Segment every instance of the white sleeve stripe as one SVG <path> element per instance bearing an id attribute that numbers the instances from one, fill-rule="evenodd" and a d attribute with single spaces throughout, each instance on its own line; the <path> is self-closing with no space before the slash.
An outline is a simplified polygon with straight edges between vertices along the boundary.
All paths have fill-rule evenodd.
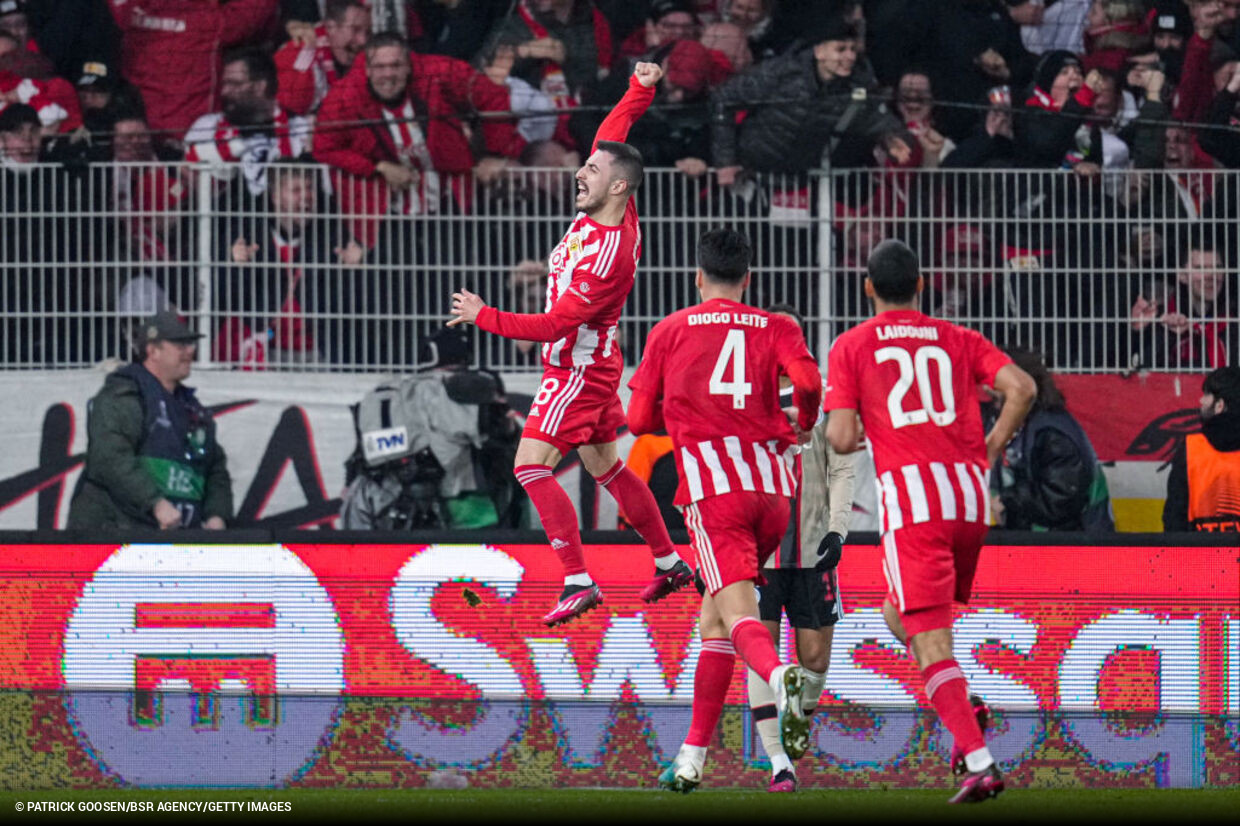
<path id="1" fill-rule="evenodd" d="M 618 241 L 619 233 L 609 233 L 604 237 L 600 251 L 595 261 L 595 273 L 601 278 L 608 275 L 618 247 Z"/>
<path id="2" fill-rule="evenodd" d="M 976 522 L 978 515 L 976 496 L 973 483 L 965 464 L 961 462 L 954 463 L 954 468 L 964 502 L 964 521 L 969 522 Z"/>
<path id="3" fill-rule="evenodd" d="M 695 502 L 702 498 L 704 494 L 699 464 L 687 446 L 682 446 L 681 451 L 682 465 L 684 470 L 686 482 L 688 486 L 691 501 Z"/>
<path id="4" fill-rule="evenodd" d="M 941 519 L 946 520 L 955 520 L 957 517 L 956 500 L 953 487 L 944 464 L 939 462 L 931 462 L 930 469 L 938 491 L 941 511 Z"/>
<path id="5" fill-rule="evenodd" d="M 909 498 L 913 524 L 928 522 L 930 517 L 929 505 L 919 468 L 914 464 L 902 466 L 901 471 L 904 478 L 905 488 Z"/>
<path id="6" fill-rule="evenodd" d="M 753 475 L 747 462 L 744 457 L 739 439 L 735 436 L 728 436 L 723 439 L 726 451 L 731 460 L 743 490 L 751 492 L 755 490 Z"/>

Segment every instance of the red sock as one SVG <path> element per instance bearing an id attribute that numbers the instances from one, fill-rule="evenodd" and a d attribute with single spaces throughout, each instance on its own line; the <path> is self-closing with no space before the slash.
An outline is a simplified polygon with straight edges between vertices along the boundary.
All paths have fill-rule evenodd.
<path id="1" fill-rule="evenodd" d="M 969 701 L 967 681 L 956 660 L 948 659 L 930 665 L 923 670 L 926 693 L 941 720 L 952 734 L 956 744 L 965 755 L 985 746 L 984 737 L 978 725 L 972 705 Z"/>
<path id="2" fill-rule="evenodd" d="M 770 633 L 759 620 L 752 617 L 743 617 L 732 626 L 730 634 L 733 645 L 748 667 L 752 669 L 764 680 L 769 682 L 772 672 L 781 664 Z"/>
<path id="3" fill-rule="evenodd" d="M 616 465 L 596 480 L 615 499 L 628 522 L 634 527 L 650 547 L 654 557 L 659 559 L 675 553 L 669 534 L 655 499 L 648 486 L 630 469 L 618 459 Z"/>
<path id="4" fill-rule="evenodd" d="M 686 745 L 704 747 L 708 746 L 720 719 L 728 689 L 731 683 L 736 654 L 732 644 L 726 639 L 704 639 L 694 678 L 694 690 L 690 728 L 685 740 Z"/>
<path id="5" fill-rule="evenodd" d="M 565 576 L 586 573 L 577 515 L 570 499 L 553 475 L 549 467 L 538 465 L 525 465 L 515 468 L 515 475 L 535 506 L 552 549 L 561 560 Z"/>

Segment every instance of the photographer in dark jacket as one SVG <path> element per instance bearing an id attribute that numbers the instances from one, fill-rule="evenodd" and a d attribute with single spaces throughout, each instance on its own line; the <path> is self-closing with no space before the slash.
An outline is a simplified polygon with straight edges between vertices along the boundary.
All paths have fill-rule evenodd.
<path id="1" fill-rule="evenodd" d="M 166 530 L 180 527 L 222 529 L 233 514 L 232 490 L 224 452 L 216 439 L 214 422 L 191 389 L 182 384 L 189 375 L 199 333 L 189 330 L 172 311 L 163 311 L 141 322 L 134 335 L 135 362 L 111 373 L 88 407 L 88 446 L 84 470 L 71 502 L 67 527 L 75 529 L 152 527 Z"/>
<path id="2" fill-rule="evenodd" d="M 1163 517 L 1164 531 L 1240 531 L 1240 366 L 1220 367 L 1207 375 L 1202 385 L 1201 409 L 1202 433 L 1190 434 L 1172 460 Z"/>
<path id="3" fill-rule="evenodd" d="M 857 66 L 856 27 L 833 15 L 805 38 L 814 45 L 761 63 L 721 85 L 713 94 L 712 154 L 720 185 L 732 185 L 742 169 L 795 173 L 823 166 L 829 155 L 832 165 L 867 165 L 858 157 L 868 156 L 875 140 L 884 133 L 900 126 L 882 103 L 872 97 L 873 78 Z M 745 118 L 738 125 L 737 116 L 745 108 Z M 848 159 L 838 155 L 848 149 Z"/>
<path id="4" fill-rule="evenodd" d="M 1017 432 L 992 470 L 991 477 L 992 509 L 999 515 L 1000 527 L 1011 530 L 1113 532 L 1114 525 L 1106 482 L 1097 456 L 1081 426 L 1066 409 L 1065 401 L 1040 355 L 1026 350 L 1012 348 L 1007 350 L 1015 364 L 1033 377 L 1037 386 L 1037 397 L 1023 427 Z M 985 420 L 998 415 L 996 410 L 986 411 Z"/>

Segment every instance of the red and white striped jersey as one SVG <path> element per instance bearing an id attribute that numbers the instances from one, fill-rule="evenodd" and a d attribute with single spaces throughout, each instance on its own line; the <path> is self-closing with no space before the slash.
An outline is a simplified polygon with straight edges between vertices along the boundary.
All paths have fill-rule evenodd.
<path id="1" fill-rule="evenodd" d="M 988 464 L 978 393 L 979 384 L 992 385 L 996 374 L 1011 360 L 980 333 L 911 310 L 884 312 L 844 333 L 835 342 L 829 355 L 828 386 L 823 405 L 826 410 L 849 409 L 859 411 L 877 476 L 881 531 L 932 521 L 989 521 Z"/>
<path id="2" fill-rule="evenodd" d="M 794 464 L 796 437 L 779 399 L 779 377 L 791 362 L 804 359 L 813 364 L 800 329 L 790 319 L 729 300 L 713 299 L 670 315 L 654 327 L 629 387 L 661 399 L 664 423 L 673 442 L 680 481 L 674 503 L 685 504 L 712 496 L 745 490 L 792 497 L 796 491 Z"/>
<path id="3" fill-rule="evenodd" d="M 557 341 L 544 343 L 542 349 L 544 365 L 564 368 L 583 367 L 594 376 L 609 375 L 618 381 L 623 362 L 616 341 L 619 320 L 625 302 L 634 284 L 636 268 L 642 249 L 640 228 L 636 208 L 630 198 L 622 223 L 614 227 L 597 223 L 583 212 L 578 214 L 564 236 L 551 253 L 545 307 L 547 313 L 567 293 L 595 309 L 590 317 Z"/>
<path id="4" fill-rule="evenodd" d="M 438 211 L 442 192 L 442 182 L 439 174 L 435 169 L 423 129 L 416 119 L 416 112 L 412 101 L 407 97 L 403 104 L 394 107 L 382 106 L 381 111 L 400 163 L 418 173 L 417 185 L 403 190 L 390 188 L 391 210 L 395 214 L 420 215 Z"/>
<path id="5" fill-rule="evenodd" d="M 291 117 L 277 105 L 273 105 L 275 110 L 270 130 L 244 132 L 226 120 L 222 112 L 209 113 L 198 118 L 186 134 L 186 161 L 193 163 L 217 165 L 239 161 L 250 194 L 256 196 L 264 194 L 267 186 L 266 166 L 281 158 L 297 158 L 309 151 L 312 127 L 308 119 L 295 116 Z"/>

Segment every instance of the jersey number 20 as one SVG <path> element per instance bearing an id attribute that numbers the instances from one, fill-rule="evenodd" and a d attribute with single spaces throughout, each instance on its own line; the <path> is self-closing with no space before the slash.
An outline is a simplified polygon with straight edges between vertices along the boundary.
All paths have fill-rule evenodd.
<path id="1" fill-rule="evenodd" d="M 746 361 L 745 334 L 742 329 L 733 329 L 728 332 L 712 372 L 709 383 L 709 394 L 714 395 L 730 395 L 733 400 L 733 409 L 744 410 L 746 403 L 746 397 L 752 393 L 752 384 L 746 381 L 745 369 Z M 725 381 L 724 376 L 728 369 L 731 362 L 732 381 Z"/>
<path id="2" fill-rule="evenodd" d="M 912 354 L 900 347 L 883 347 L 874 352 L 876 363 L 881 364 L 890 361 L 895 361 L 900 370 L 900 374 L 888 397 L 888 408 L 893 428 L 926 423 L 930 421 L 939 426 L 949 426 L 956 418 L 955 399 L 952 390 L 952 366 L 948 353 L 938 346 L 922 346 Z M 930 362 L 935 362 L 939 393 L 944 410 L 935 410 Z M 904 410 L 904 399 L 915 386 L 922 407 L 909 410 Z"/>

